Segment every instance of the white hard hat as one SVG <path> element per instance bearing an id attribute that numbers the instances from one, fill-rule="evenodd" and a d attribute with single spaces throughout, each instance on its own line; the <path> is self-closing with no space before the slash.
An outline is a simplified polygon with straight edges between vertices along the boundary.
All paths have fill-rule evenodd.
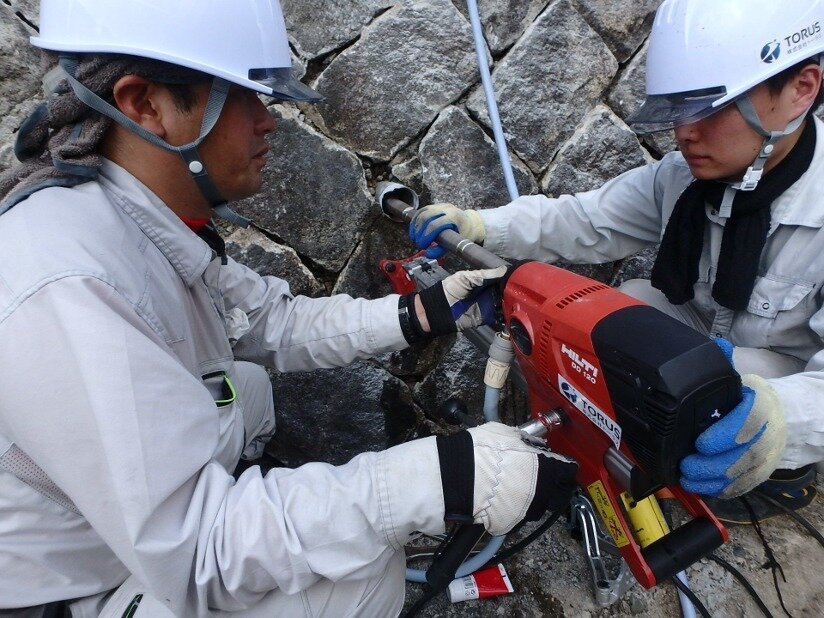
<path id="1" fill-rule="evenodd" d="M 194 69 L 267 95 L 289 100 L 316 101 L 323 97 L 293 77 L 287 34 L 279 0 L 40 0 L 40 35 L 31 39 L 32 45 L 52 51 L 82 53 L 117 53 L 150 58 Z"/>
<path id="2" fill-rule="evenodd" d="M 647 61 L 647 98 L 643 106 L 627 120 L 639 133 L 660 130 L 697 121 L 717 111 L 759 83 L 804 60 L 824 52 L 824 0 L 664 0 L 657 11 L 651 33 Z"/>

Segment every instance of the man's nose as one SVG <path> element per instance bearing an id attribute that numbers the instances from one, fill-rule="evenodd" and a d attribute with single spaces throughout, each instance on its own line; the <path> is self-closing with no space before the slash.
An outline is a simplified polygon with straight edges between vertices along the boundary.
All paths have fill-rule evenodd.
<path id="1" fill-rule="evenodd" d="M 276 121 L 274 116 L 257 95 L 254 95 L 256 100 L 255 105 L 255 125 L 257 132 L 265 134 L 273 132 L 276 127 Z"/>
<path id="2" fill-rule="evenodd" d="M 266 134 L 271 133 L 275 130 L 276 126 L 276 122 L 275 118 L 268 108 L 264 107 L 264 115 L 261 120 L 260 127 L 261 131 Z"/>
<path id="3" fill-rule="evenodd" d="M 698 136 L 698 122 L 693 122 L 695 123 L 683 124 L 675 127 L 674 131 L 676 140 L 680 142 L 685 141 L 695 141 Z"/>

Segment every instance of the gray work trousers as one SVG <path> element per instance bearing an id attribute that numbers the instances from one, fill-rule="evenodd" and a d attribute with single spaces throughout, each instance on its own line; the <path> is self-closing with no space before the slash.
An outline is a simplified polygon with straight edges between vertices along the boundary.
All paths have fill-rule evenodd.
<path id="1" fill-rule="evenodd" d="M 245 618 L 267 618 L 282 617 L 297 618 L 397 616 L 402 608 L 405 594 L 405 553 L 401 551 L 386 551 L 382 559 L 386 562 L 378 578 L 336 582 L 322 580 L 300 593 L 288 595 L 276 590 L 269 593 L 254 607 L 237 613 L 211 612 L 209 617 L 241 616 Z M 262 456 L 265 445 L 274 435 L 276 426 L 274 402 L 271 382 L 264 368 L 253 363 L 237 361 L 233 371 L 233 379 L 244 421 L 245 443 L 241 458 L 245 460 L 253 460 Z M 142 595 L 131 618 L 175 618 L 166 606 L 150 596 L 136 578 L 130 577 L 117 589 L 69 604 L 73 618 L 121 618 L 138 595 Z M 45 606 L 15 610 L 0 610 L 0 618 L 40 618 L 44 616 Z"/>

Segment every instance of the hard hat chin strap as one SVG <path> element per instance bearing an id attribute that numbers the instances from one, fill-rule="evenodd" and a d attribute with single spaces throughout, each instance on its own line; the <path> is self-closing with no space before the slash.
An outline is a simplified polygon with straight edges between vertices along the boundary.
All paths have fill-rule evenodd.
<path id="1" fill-rule="evenodd" d="M 231 84 L 227 81 L 218 77 L 214 78 L 204 111 L 199 136 L 192 142 L 179 146 L 173 146 L 139 125 L 89 89 L 74 77 L 77 66 L 77 60 L 69 56 L 61 56 L 58 65 L 43 78 L 48 94 L 54 91 L 56 84 L 63 79 L 67 80 L 78 99 L 91 108 L 108 117 L 133 133 L 164 150 L 178 154 L 183 158 L 191 175 L 201 192 L 217 215 L 238 226 L 249 227 L 250 220 L 234 212 L 228 205 L 211 180 L 199 154 L 197 148 L 215 126 L 222 110 Z"/>
<path id="2" fill-rule="evenodd" d="M 745 191 L 751 191 L 755 189 L 763 174 L 763 169 L 768 159 L 774 151 L 776 143 L 783 137 L 796 131 L 804 121 L 809 110 L 805 111 L 787 125 L 783 131 L 768 131 L 764 128 L 748 94 L 738 98 L 735 102 L 741 114 L 750 127 L 760 135 L 765 138 L 759 153 L 755 160 L 748 168 L 740 182 L 731 186 L 735 189 Z"/>

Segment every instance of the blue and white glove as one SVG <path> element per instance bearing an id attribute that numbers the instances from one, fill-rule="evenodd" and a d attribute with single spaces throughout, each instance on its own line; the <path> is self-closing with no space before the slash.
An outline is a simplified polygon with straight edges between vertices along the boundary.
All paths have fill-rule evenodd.
<path id="1" fill-rule="evenodd" d="M 697 454 L 690 455 L 683 459 L 680 465 L 682 474 L 681 485 L 686 491 L 726 499 L 742 495 L 765 481 L 777 466 L 786 445 L 787 431 L 783 409 L 777 394 L 765 379 L 755 375 L 749 374 L 742 376 L 742 398 L 738 405 L 721 419 L 703 432 L 696 441 Z M 729 341 L 717 337 L 717 342 L 731 363 L 733 347 Z"/>
<path id="2" fill-rule="evenodd" d="M 439 203 L 427 206 L 417 211 L 409 227 L 409 237 L 419 249 L 427 249 L 426 256 L 434 260 L 445 254 L 446 250 L 438 246 L 430 247 L 440 232 L 446 229 L 452 229 L 465 238 L 479 244 L 485 240 L 485 226 L 479 213 L 474 210 L 463 210 L 449 203 Z"/>
<path id="3" fill-rule="evenodd" d="M 401 297 L 399 305 L 399 316 L 401 328 L 408 342 L 411 343 L 483 325 L 494 325 L 500 320 L 500 300 L 502 283 L 507 272 L 507 266 L 501 266 L 497 268 L 455 272 L 436 284 L 417 293 Z"/>

